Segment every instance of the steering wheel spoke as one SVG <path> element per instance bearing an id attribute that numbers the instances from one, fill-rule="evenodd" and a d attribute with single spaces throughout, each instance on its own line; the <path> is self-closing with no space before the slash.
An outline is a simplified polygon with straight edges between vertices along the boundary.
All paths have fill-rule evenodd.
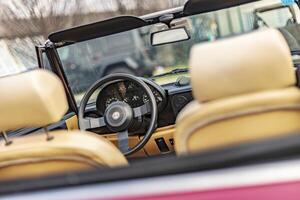
<path id="1" fill-rule="evenodd" d="M 128 130 L 124 130 L 126 131 L 119 132 L 117 133 L 118 141 L 118 146 L 121 152 L 124 153 L 128 152 L 129 150 L 129 141 Z"/>
<path id="2" fill-rule="evenodd" d="M 134 115 L 135 118 L 148 114 L 152 113 L 151 112 L 151 106 L 149 102 L 146 103 L 139 107 L 137 107 L 133 109 Z"/>
<path id="3" fill-rule="evenodd" d="M 86 129 L 84 130 L 88 129 L 91 129 L 105 127 L 106 125 L 104 118 L 105 117 L 102 117 L 98 118 L 84 118 L 82 121 L 81 127 L 82 126 Z"/>

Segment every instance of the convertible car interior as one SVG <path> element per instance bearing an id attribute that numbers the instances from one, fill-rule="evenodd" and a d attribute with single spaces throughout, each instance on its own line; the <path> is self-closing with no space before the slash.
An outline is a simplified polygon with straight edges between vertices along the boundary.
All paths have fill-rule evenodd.
<path id="1" fill-rule="evenodd" d="M 127 154 L 140 149 L 153 137 L 157 140 L 165 140 L 164 133 L 175 142 L 175 149 L 177 156 L 211 150 L 245 142 L 277 137 L 294 133 L 300 128 L 298 123 L 299 111 L 300 92 L 296 86 L 296 76 L 288 45 L 280 32 L 274 29 L 267 29 L 207 44 L 202 44 L 194 46 L 191 52 L 190 64 L 191 68 L 191 83 L 195 100 L 190 103 L 178 114 L 174 136 L 164 128 L 153 134 L 156 124 L 158 110 L 155 97 L 145 82 L 133 76 L 122 74 L 113 74 L 97 82 L 83 98 L 79 112 L 79 125 L 82 131 L 49 131 L 44 128 L 45 135 L 39 134 L 22 137 L 7 141 L 1 149 L 1 168 L 0 172 L 2 178 L 12 178 L 47 175 L 51 174 L 103 167 L 114 167 L 128 165 L 127 159 L 122 153 Z M 26 127 L 44 127 L 60 120 L 68 109 L 68 103 L 62 83 L 56 76 L 46 70 L 36 70 L 25 73 L 0 79 L 2 96 L 1 101 L 1 132 Z M 145 104 L 132 109 L 127 103 L 118 101 L 109 105 L 106 109 L 103 118 L 89 118 L 84 116 L 86 104 L 95 90 L 109 82 L 122 79 L 124 85 L 135 84 L 130 87 L 139 87 L 150 97 Z M 134 148 L 128 151 L 128 130 L 133 119 L 151 112 L 150 127 L 145 135 Z M 108 126 L 111 131 L 119 132 L 116 138 L 119 150 L 110 141 L 116 140 L 85 130 L 98 128 L 102 126 Z M 253 52 L 250 56 L 247 52 L 240 51 L 243 47 Z M 233 54 L 225 54 L 228 48 L 234 49 Z M 16 101 L 22 100 L 22 104 L 16 108 Z M 212 52 L 218 59 L 206 59 L 212 56 Z"/>
<path id="2" fill-rule="evenodd" d="M 57 185 L 73 185 L 99 181 L 122 180 L 128 176 L 141 177 L 165 175 L 187 170 L 196 171 L 270 159 L 274 154 L 278 156 L 296 152 L 292 143 L 283 150 L 284 138 L 299 137 L 300 101 L 299 76 L 295 56 L 299 51 L 291 51 L 291 46 L 298 47 L 298 39 L 294 34 L 298 26 L 294 24 L 286 28 L 275 28 L 267 27 L 209 41 L 199 41 L 193 38 L 185 22 L 185 28 L 174 26 L 172 21 L 250 2 L 250 0 L 239 2 L 229 1 L 224 5 L 200 7 L 204 1 L 190 0 L 184 7 L 141 17 L 125 16 L 68 29 L 51 34 L 44 46 L 37 47 L 37 54 L 40 68 L 18 74 L 0 78 L 0 128 L 3 138 L 0 148 L 0 181 L 46 179 L 53 181 L 36 182 L 35 187 L 48 187 L 57 183 L 53 177 L 64 176 L 64 180 Z M 168 52 L 175 46 L 163 48 L 165 44 L 184 43 L 187 56 L 188 68 L 172 69 L 168 72 L 158 73 L 160 66 L 155 68 L 152 76 L 118 72 L 104 75 L 100 68 L 89 66 L 84 70 L 64 60 L 77 48 L 82 48 L 82 52 L 88 52 L 99 39 L 99 44 L 104 44 L 104 38 L 121 35 L 129 31 L 138 31 L 148 38 L 155 51 Z M 87 65 L 96 58 L 85 57 L 78 53 Z M 165 24 L 166 28 L 157 31 L 157 24 Z M 126 63 L 133 63 L 134 59 L 127 55 Z M 26 189 L 26 185 L 19 185 L 18 190 Z M 90 172 L 81 179 L 79 174 Z M 198 41 L 191 45 L 188 40 Z M 11 184 L 9 190 L 15 191 Z M 169 37 L 173 33 L 177 38 Z M 175 81 L 168 76 L 175 76 Z M 161 79 L 166 82 L 159 84 Z M 79 81 L 85 83 L 79 86 Z"/>

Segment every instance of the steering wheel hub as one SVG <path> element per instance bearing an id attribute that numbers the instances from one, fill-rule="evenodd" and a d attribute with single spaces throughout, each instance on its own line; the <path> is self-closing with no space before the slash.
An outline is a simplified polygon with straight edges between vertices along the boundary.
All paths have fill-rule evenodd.
<path id="1" fill-rule="evenodd" d="M 114 102 L 109 105 L 106 110 L 104 116 L 105 121 L 109 130 L 115 132 L 123 131 L 129 128 L 131 123 L 133 119 L 133 111 L 131 107 L 126 103 L 125 102 L 117 101 L 118 102 Z"/>

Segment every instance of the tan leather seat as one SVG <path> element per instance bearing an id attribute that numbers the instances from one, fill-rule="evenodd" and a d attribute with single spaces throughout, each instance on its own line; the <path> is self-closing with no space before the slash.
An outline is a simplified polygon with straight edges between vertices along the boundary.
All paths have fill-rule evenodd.
<path id="1" fill-rule="evenodd" d="M 57 131 L 49 133 L 53 139 L 47 140 L 46 134 L 37 134 L 16 138 L 12 138 L 12 144 L 6 145 L 4 141 L 0 143 L 0 180 L 7 179 L 48 175 L 59 173 L 68 173 L 74 171 L 92 169 L 102 167 L 113 167 L 127 165 L 127 160 L 115 146 L 107 140 L 100 136 L 92 133 L 87 132 L 73 131 L 69 132 L 65 131 Z M 1 95 L 0 102 L 0 132 L 22 128 L 31 127 L 43 127 L 59 121 L 67 111 L 68 107 L 66 96 L 61 82 L 56 76 L 49 72 L 42 70 L 37 70 L 22 74 L 0 79 L 0 91 Z"/>
<path id="2" fill-rule="evenodd" d="M 181 155 L 212 150 L 226 147 L 247 142 L 293 134 L 300 131 L 300 91 L 296 86 L 296 77 L 289 49 L 284 38 L 277 30 L 268 29 L 247 34 L 210 43 L 197 45 L 192 48 L 190 62 L 193 93 L 195 100 L 186 107 L 179 115 L 177 119 L 175 138 L 175 149 L 177 154 Z"/>

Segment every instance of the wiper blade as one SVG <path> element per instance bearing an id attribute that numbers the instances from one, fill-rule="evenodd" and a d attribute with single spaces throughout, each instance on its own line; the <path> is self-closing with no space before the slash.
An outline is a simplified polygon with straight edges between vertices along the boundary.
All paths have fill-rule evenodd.
<path id="1" fill-rule="evenodd" d="M 179 69 L 175 69 L 171 71 L 161 74 L 150 77 L 153 78 L 158 78 L 162 77 L 176 74 L 185 73 L 189 72 L 189 69 L 187 68 L 177 68 Z"/>

